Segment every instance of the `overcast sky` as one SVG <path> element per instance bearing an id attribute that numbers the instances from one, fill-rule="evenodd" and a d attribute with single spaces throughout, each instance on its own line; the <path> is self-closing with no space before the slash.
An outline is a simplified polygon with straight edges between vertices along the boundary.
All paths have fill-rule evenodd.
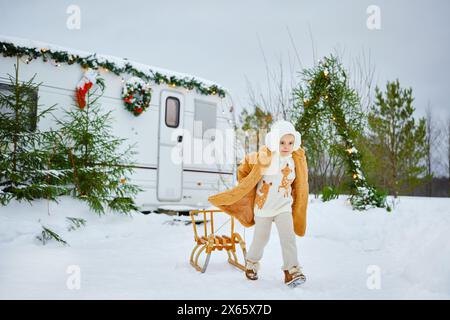
<path id="1" fill-rule="evenodd" d="M 407 0 L 375 1 L 356 0 L 338 1 L 278 1 L 192 0 L 146 1 L 131 0 L 118 2 L 107 1 L 13 1 L 0 0 L 0 34 L 49 42 L 78 49 L 119 56 L 156 66 L 195 75 L 218 82 L 232 91 L 238 111 L 249 103 L 246 79 L 265 90 L 266 76 L 263 51 L 271 68 L 276 68 L 280 56 L 285 66 L 296 57 L 292 43 L 296 46 L 302 65 L 308 68 L 313 62 L 312 38 L 317 57 L 329 54 L 337 49 L 350 56 L 356 56 L 369 52 L 376 71 L 375 77 L 378 85 L 384 87 L 387 80 L 399 78 L 402 85 L 413 88 L 418 115 L 424 115 L 425 107 L 429 102 L 441 119 L 449 116 L 450 102 L 448 96 L 450 89 L 450 40 L 450 0 L 416 1 Z M 65 12 L 70 4 L 78 5 L 81 10 L 81 29 L 72 31 L 65 26 L 69 14 Z M 376 5 L 380 8 L 381 30 L 371 30 L 365 25 L 369 15 L 366 11 L 369 5 Z"/>

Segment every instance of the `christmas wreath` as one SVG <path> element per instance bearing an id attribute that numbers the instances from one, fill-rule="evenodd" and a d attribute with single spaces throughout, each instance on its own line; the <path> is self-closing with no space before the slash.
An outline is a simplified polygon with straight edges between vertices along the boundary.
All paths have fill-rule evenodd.
<path id="1" fill-rule="evenodd" d="M 136 116 L 140 115 L 144 111 L 149 107 L 151 99 L 151 88 L 149 84 L 145 82 L 141 79 L 137 77 L 132 77 L 126 81 L 123 87 L 122 98 L 124 102 L 126 109 L 133 113 Z"/>

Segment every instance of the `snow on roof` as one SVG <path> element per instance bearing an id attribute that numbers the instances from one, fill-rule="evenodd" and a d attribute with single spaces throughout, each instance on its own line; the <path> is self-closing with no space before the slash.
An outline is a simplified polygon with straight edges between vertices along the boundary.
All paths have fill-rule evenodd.
<path id="1" fill-rule="evenodd" d="M 215 85 L 228 92 L 227 88 L 224 87 L 216 82 L 198 77 L 193 75 L 173 71 L 129 60 L 126 58 L 122 58 L 114 56 L 102 54 L 95 54 L 98 61 L 106 60 L 115 64 L 119 67 L 124 67 L 126 63 L 131 64 L 136 69 L 146 74 L 151 75 L 150 70 L 154 72 L 158 72 L 169 77 L 174 76 L 178 78 L 194 78 L 198 81 L 201 81 L 204 85 L 209 86 Z M 64 47 L 49 43 L 21 38 L 2 35 L 0 35 L 0 42 L 5 42 L 15 44 L 13 45 L 29 48 L 38 49 L 45 48 L 52 51 L 66 51 L 68 54 L 77 55 L 81 57 L 88 57 L 95 53 Z"/>

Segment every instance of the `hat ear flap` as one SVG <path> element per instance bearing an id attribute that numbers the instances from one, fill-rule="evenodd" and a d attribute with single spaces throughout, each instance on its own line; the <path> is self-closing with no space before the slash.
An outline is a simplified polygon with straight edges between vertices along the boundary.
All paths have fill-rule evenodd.
<path id="1" fill-rule="evenodd" d="M 301 134 L 297 131 L 296 130 L 294 137 L 295 135 L 295 138 L 293 150 L 294 151 L 299 149 L 301 144 Z"/>
<path id="2" fill-rule="evenodd" d="M 279 140 L 278 142 L 273 131 L 271 131 L 265 135 L 265 144 L 268 149 L 272 152 L 278 150 L 279 144 Z"/>

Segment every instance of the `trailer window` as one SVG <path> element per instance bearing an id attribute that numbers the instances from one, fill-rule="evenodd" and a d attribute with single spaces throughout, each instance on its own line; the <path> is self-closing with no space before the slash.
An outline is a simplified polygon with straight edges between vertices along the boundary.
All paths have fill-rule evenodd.
<path id="1" fill-rule="evenodd" d="M 32 103 L 30 104 L 31 108 L 28 111 L 28 129 L 35 132 L 37 125 L 37 111 L 38 93 L 37 88 L 34 90 L 30 90 L 30 92 L 27 92 L 26 97 L 27 99 L 31 99 Z M 14 110 L 10 106 L 0 103 L 0 113 L 4 115 L 10 119 L 14 119 L 15 115 Z M 13 94 L 14 88 L 11 84 L 0 83 L 0 95 L 5 97 L 9 96 Z"/>
<path id="2" fill-rule="evenodd" d="M 216 104 L 204 101 L 199 100 L 195 100 L 194 128 L 195 138 L 196 137 L 200 138 L 204 138 L 205 132 L 209 129 L 216 129 L 216 123 L 217 109 Z M 195 130 L 201 124 L 201 130 Z"/>
<path id="3" fill-rule="evenodd" d="M 178 98 L 174 97 L 169 97 L 166 99 L 165 116 L 165 122 L 168 127 L 172 127 L 174 128 L 178 127 L 179 123 L 180 113 L 180 102 Z"/>

